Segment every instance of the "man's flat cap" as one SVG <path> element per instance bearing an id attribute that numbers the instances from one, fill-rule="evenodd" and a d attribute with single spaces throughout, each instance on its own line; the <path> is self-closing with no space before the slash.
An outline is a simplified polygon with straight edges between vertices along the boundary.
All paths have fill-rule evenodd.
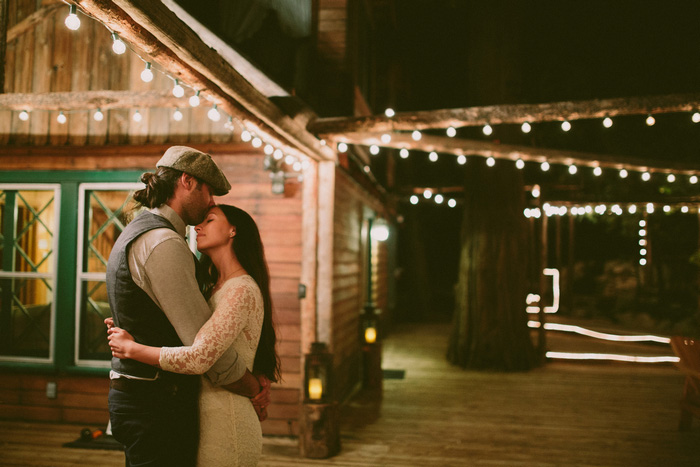
<path id="1" fill-rule="evenodd" d="M 173 146 L 168 149 L 157 163 L 155 167 L 168 167 L 186 173 L 195 177 L 206 183 L 213 189 L 214 195 L 219 196 L 227 194 L 231 188 L 230 184 L 223 173 L 213 160 L 210 155 L 189 147 L 183 146 Z"/>

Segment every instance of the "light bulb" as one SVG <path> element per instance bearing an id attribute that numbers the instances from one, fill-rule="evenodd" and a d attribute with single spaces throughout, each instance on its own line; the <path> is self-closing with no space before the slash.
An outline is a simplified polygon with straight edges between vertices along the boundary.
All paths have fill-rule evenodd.
<path id="1" fill-rule="evenodd" d="M 29 115 L 28 111 L 24 110 L 22 110 L 19 114 L 18 116 L 21 121 L 26 121 L 29 119 Z"/>
<path id="2" fill-rule="evenodd" d="M 179 80 L 175 78 L 175 81 L 174 86 L 172 90 L 172 94 L 177 98 L 179 98 L 183 97 L 185 92 L 183 87 L 179 84 Z"/>
<path id="3" fill-rule="evenodd" d="M 173 113 L 173 119 L 176 121 L 182 121 L 183 117 L 183 115 L 180 109 L 176 109 Z"/>
<path id="4" fill-rule="evenodd" d="M 93 117 L 95 121 L 101 122 L 104 118 L 104 114 L 102 113 L 100 108 L 98 108 Z"/>
<path id="5" fill-rule="evenodd" d="M 450 208 L 454 208 L 455 207 L 457 203 L 455 199 L 452 198 L 448 200 L 448 203 L 447 203 Z"/>
<path id="6" fill-rule="evenodd" d="M 669 183 L 673 183 L 675 180 L 675 175 L 673 174 L 668 174 L 667 179 L 667 180 Z"/>
<path id="7" fill-rule="evenodd" d="M 649 126 L 653 126 L 655 123 L 655 118 L 651 115 L 649 115 L 646 120 L 646 124 Z"/>
<path id="8" fill-rule="evenodd" d="M 412 133 L 412 139 L 415 141 L 419 141 L 422 137 L 421 131 L 415 130 Z"/>
<path id="9" fill-rule="evenodd" d="M 418 196 L 414 195 L 413 194 L 410 198 L 410 203 L 414 205 L 418 204 L 419 200 Z"/>
<path id="10" fill-rule="evenodd" d="M 403 159 L 405 159 L 409 157 L 409 150 L 405 148 L 402 148 L 399 152 L 400 157 Z"/>
<path id="11" fill-rule="evenodd" d="M 446 133 L 448 137 L 452 137 L 456 136 L 456 129 L 453 127 L 448 127 L 446 131 Z"/>
<path id="12" fill-rule="evenodd" d="M 598 166 L 593 169 L 593 173 L 595 176 L 599 176 L 602 175 L 602 171 L 601 167 Z"/>
<path id="13" fill-rule="evenodd" d="M 251 145 L 256 148 L 257 148 L 261 147 L 263 143 L 262 139 L 258 137 L 254 137 L 251 142 Z M 291 162 L 288 162 L 288 164 L 291 164 Z"/>
<path id="14" fill-rule="evenodd" d="M 692 184 L 697 184 L 698 182 L 698 177 L 696 175 L 692 175 L 689 179 L 689 182 Z"/>
<path id="15" fill-rule="evenodd" d="M 60 124 L 65 124 L 67 120 L 67 119 L 63 111 L 60 111 L 57 117 L 57 122 Z"/>
<path id="16" fill-rule="evenodd" d="M 540 167 L 542 171 L 548 171 L 550 167 L 550 165 L 549 163 L 545 161 L 546 162 L 542 162 Z"/>
<path id="17" fill-rule="evenodd" d="M 342 142 L 340 143 L 338 143 L 337 148 L 338 151 L 342 153 L 348 152 L 347 151 L 348 149 L 348 145 L 346 143 Z"/>
<path id="18" fill-rule="evenodd" d="M 224 126 L 224 128 L 230 131 L 234 131 L 235 127 L 234 126 L 233 119 L 230 115 L 227 121 Z M 270 151 L 270 155 L 272 152 L 273 151 Z"/>
<path id="19" fill-rule="evenodd" d="M 201 91 L 197 90 L 194 95 L 189 98 L 189 103 L 191 107 L 196 107 L 200 105 L 200 99 L 199 95 Z"/>
<path id="20" fill-rule="evenodd" d="M 385 116 L 390 118 L 394 116 L 395 115 L 395 111 L 391 108 L 387 108 L 385 111 Z"/>
<path id="21" fill-rule="evenodd" d="M 527 134 L 528 132 L 529 134 L 532 129 L 532 128 L 529 122 L 524 122 L 521 126 L 521 130 L 522 132 Z"/>
<path id="22" fill-rule="evenodd" d="M 642 173 L 641 177 L 643 181 L 649 181 L 651 177 L 651 174 L 649 172 L 646 172 Z"/>
<path id="23" fill-rule="evenodd" d="M 142 81 L 146 82 L 150 82 L 153 80 L 154 76 L 152 71 L 151 70 L 151 63 L 146 61 L 145 68 L 141 73 L 141 77 Z"/>
<path id="24" fill-rule="evenodd" d="M 275 160 L 281 160 L 284 156 L 283 151 L 280 149 L 275 149 L 274 153 L 273 151 L 273 156 Z"/>
<path id="25" fill-rule="evenodd" d="M 376 155 L 379 154 L 380 151 L 379 146 L 375 145 L 371 145 L 369 149 L 369 150 L 372 155 Z"/>
<path id="26" fill-rule="evenodd" d="M 627 178 L 628 174 L 628 171 L 624 169 L 621 169 L 619 172 L 620 179 L 621 178 Z"/>
<path id="27" fill-rule="evenodd" d="M 631 215 L 632 214 L 636 213 L 637 209 L 636 205 L 631 205 L 628 207 L 628 211 Z"/>
<path id="28" fill-rule="evenodd" d="M 691 120 L 695 123 L 699 123 L 700 121 L 700 112 L 694 112 L 692 115 Z"/>
<path id="29" fill-rule="evenodd" d="M 457 161 L 459 165 L 463 165 L 466 164 L 467 160 L 467 157 L 464 155 L 460 155 L 457 157 Z"/>
<path id="30" fill-rule="evenodd" d="M 143 117 L 139 110 L 135 110 L 135 111 L 132 118 L 134 122 L 136 122 L 138 123 L 142 121 Z"/>
<path id="31" fill-rule="evenodd" d="M 381 141 L 385 144 L 387 144 L 391 142 L 391 135 L 389 134 L 383 134 L 381 137 Z"/>
<path id="32" fill-rule="evenodd" d="M 207 114 L 209 119 L 215 122 L 217 122 L 220 120 L 221 116 L 218 110 L 217 109 L 217 104 L 213 104 L 212 108 L 209 110 Z"/>
<path id="33" fill-rule="evenodd" d="M 273 151 L 274 153 L 274 148 L 272 145 L 268 144 L 267 143 L 264 147 L 264 153 L 267 155 L 272 155 Z"/>
<path id="34" fill-rule="evenodd" d="M 575 165 L 570 165 L 568 169 L 569 173 L 572 174 L 572 175 L 577 173 L 577 166 Z"/>
<path id="35" fill-rule="evenodd" d="M 113 52 L 119 55 L 125 54 L 126 50 L 126 45 L 119 37 L 116 33 L 112 33 L 112 40 L 113 38 L 112 48 Z"/>
<path id="36" fill-rule="evenodd" d="M 488 157 L 486 160 L 486 165 L 490 167 L 493 167 L 495 164 L 496 163 L 495 158 L 491 157 Z"/>
<path id="37" fill-rule="evenodd" d="M 688 206 L 682 206 L 681 208 L 681 212 L 684 213 L 688 213 L 689 211 L 689 210 Z"/>
<path id="38" fill-rule="evenodd" d="M 611 118 L 607 117 L 603 120 L 603 126 L 606 128 L 610 128 L 613 124 L 613 122 Z"/>
<path id="39" fill-rule="evenodd" d="M 563 131 L 567 132 L 571 130 L 571 123 L 568 121 L 566 120 L 561 123 L 561 127 Z"/>
<path id="40" fill-rule="evenodd" d="M 483 134 L 487 136 L 490 136 L 493 132 L 493 130 L 491 126 L 487 124 L 482 129 Z"/>
<path id="41" fill-rule="evenodd" d="M 438 204 L 443 204 L 441 203 L 445 200 L 444 199 L 443 195 L 439 194 L 437 194 L 434 198 L 435 203 Z"/>
<path id="42" fill-rule="evenodd" d="M 523 169 L 525 166 L 525 162 L 521 159 L 517 159 L 515 163 L 516 168 L 519 169 Z"/>
<path id="43" fill-rule="evenodd" d="M 69 29 L 74 30 L 79 29 L 81 22 L 77 15 L 77 9 L 76 5 L 70 5 L 69 13 L 65 20 L 65 24 Z"/>
<path id="44" fill-rule="evenodd" d="M 433 195 L 432 190 L 428 189 L 425 189 L 423 193 L 423 197 L 426 199 L 430 199 L 432 196 Z"/>
<path id="45" fill-rule="evenodd" d="M 247 142 L 251 141 L 252 137 L 252 134 L 247 130 L 245 130 L 241 132 L 241 139 L 243 142 Z"/>
<path id="46" fill-rule="evenodd" d="M 429 154 L 429 160 L 432 162 L 436 162 L 438 159 L 438 155 L 435 151 L 431 151 Z"/>

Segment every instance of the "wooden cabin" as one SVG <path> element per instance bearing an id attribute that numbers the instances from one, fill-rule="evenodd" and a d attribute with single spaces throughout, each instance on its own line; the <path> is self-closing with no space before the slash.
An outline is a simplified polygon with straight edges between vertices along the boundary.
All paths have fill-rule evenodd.
<path id="1" fill-rule="evenodd" d="M 314 340 L 327 343 L 333 355 L 336 400 L 342 400 L 357 388 L 361 373 L 360 313 L 368 300 L 387 312 L 391 244 L 370 239 L 367 219 L 388 217 L 387 202 L 365 173 L 354 168 L 305 129 L 305 121 L 314 116 L 307 110 L 289 116 L 273 103 L 293 98 L 195 21 L 160 4 L 143 9 L 134 2 L 76 1 L 80 28 L 72 31 L 64 25 L 70 6 L 58 0 L 4 0 L 4 92 L 0 97 L 0 205 L 2 232 L 0 247 L 0 418 L 106 425 L 109 358 L 103 319 L 110 315 L 105 286 L 105 266 L 111 247 L 131 214 L 130 194 L 139 187 L 140 174 L 150 170 L 170 145 L 188 145 L 210 153 L 226 174 L 234 188 L 218 202 L 235 204 L 251 213 L 260 227 L 272 278 L 272 291 L 284 380 L 273 387 L 269 419 L 262 424 L 264 434 L 298 436 L 304 379 L 304 357 Z M 343 33 L 332 33 L 345 22 L 332 19 L 344 13 L 344 1 L 314 1 L 318 53 L 344 55 Z M 115 36 L 128 45 L 124 54 L 112 52 Z M 184 86 L 185 97 L 172 96 L 174 83 Z M 200 105 L 192 108 L 187 99 L 199 90 Z M 208 118 L 214 103 L 221 116 L 217 122 Z M 145 67 L 155 75 L 149 83 L 140 78 Z"/>

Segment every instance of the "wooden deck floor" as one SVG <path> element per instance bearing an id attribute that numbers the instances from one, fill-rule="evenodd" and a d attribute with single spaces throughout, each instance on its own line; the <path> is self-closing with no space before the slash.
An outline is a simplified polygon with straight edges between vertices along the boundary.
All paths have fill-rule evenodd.
<path id="1" fill-rule="evenodd" d="M 516 374 L 488 373 L 465 371 L 452 367 L 443 360 L 448 327 L 443 325 L 405 326 L 395 331 L 384 345 L 384 368 L 406 370 L 405 379 L 385 379 L 382 404 L 358 397 L 343 406 L 342 449 L 341 455 L 325 460 L 300 459 L 295 440 L 266 438 L 261 466 L 313 465 L 338 466 L 653 466 L 696 467 L 700 465 L 700 419 L 691 432 L 677 432 L 678 404 L 684 378 L 670 365 L 641 365 L 617 363 L 551 363 L 532 372 Z M 61 443 L 75 439 L 79 427 L 72 425 L 48 425 L 0 421 L 0 466 L 122 466 L 123 458 L 120 452 L 61 448 Z"/>

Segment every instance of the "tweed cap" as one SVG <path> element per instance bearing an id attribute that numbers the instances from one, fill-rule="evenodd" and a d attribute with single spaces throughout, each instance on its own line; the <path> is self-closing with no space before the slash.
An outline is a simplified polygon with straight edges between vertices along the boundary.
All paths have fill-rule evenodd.
<path id="1" fill-rule="evenodd" d="M 213 160 L 210 155 L 189 147 L 183 146 L 173 146 L 168 149 L 157 163 L 155 167 L 168 167 L 186 173 L 195 177 L 208 184 L 214 191 L 213 195 L 220 196 L 227 194 L 231 188 L 230 184 L 223 173 Z"/>

